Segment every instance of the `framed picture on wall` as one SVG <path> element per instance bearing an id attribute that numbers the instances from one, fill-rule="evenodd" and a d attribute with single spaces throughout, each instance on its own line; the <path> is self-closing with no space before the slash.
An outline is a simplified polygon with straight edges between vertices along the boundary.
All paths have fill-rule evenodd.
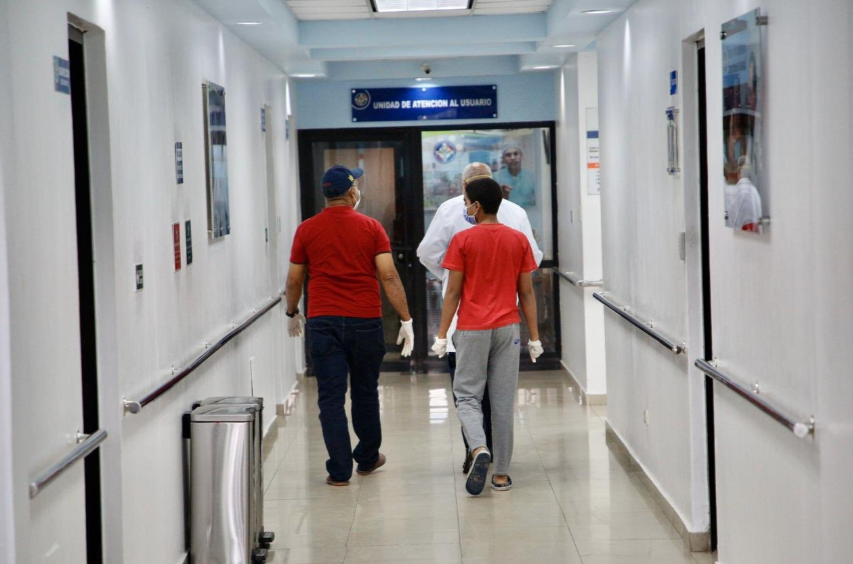
<path id="1" fill-rule="evenodd" d="M 768 187 L 763 172 L 763 147 L 764 69 L 762 53 L 762 29 L 767 22 L 757 9 L 723 24 L 720 35 L 722 44 L 723 154 L 723 171 L 725 182 L 725 218 L 726 226 L 739 231 L 761 233 L 763 224 L 766 220 Z"/>
<path id="2" fill-rule="evenodd" d="M 202 85 L 203 96 L 206 172 L 208 223 L 208 229 L 211 240 L 230 234 L 230 210 L 227 168 L 227 147 L 225 97 L 225 89 L 211 82 L 207 82 Z"/>

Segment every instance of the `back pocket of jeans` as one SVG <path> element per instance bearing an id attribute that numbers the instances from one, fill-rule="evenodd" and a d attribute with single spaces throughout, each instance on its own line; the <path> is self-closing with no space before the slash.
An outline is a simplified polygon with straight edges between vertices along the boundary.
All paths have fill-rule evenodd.
<path id="1" fill-rule="evenodd" d="M 382 327 L 376 328 L 356 331 L 356 347 L 359 352 L 368 353 L 386 353 L 384 331 Z"/>
<path id="2" fill-rule="evenodd" d="M 336 340 L 330 331 L 326 331 L 321 328 L 312 328 L 309 324 L 307 332 L 310 348 L 311 355 L 325 356 L 333 352 L 336 347 Z"/>

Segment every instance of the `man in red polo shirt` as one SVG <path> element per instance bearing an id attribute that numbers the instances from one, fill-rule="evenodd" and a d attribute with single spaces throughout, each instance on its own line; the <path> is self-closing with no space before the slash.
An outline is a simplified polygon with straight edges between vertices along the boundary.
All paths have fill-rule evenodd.
<path id="1" fill-rule="evenodd" d="M 513 486 L 508 474 L 513 450 L 514 403 L 517 391 L 520 349 L 520 317 L 518 311 L 518 297 L 531 335 L 528 348 L 533 363 L 542 354 L 543 348 L 539 339 L 532 274 L 538 268 L 531 245 L 523 233 L 499 223 L 497 214 L 503 198 L 501 186 L 492 178 L 480 178 L 467 183 L 465 195 L 466 215 L 475 219 L 476 227 L 455 234 L 441 266 L 450 271 L 442 312 L 441 323 L 433 349 L 441 358 L 446 352 L 446 336 L 458 305 L 458 323 L 453 338 L 457 353 L 457 365 L 453 388 L 457 401 L 457 413 L 474 458 L 466 483 L 466 491 L 475 496 L 482 492 L 492 456 L 487 446 L 483 423 L 482 400 L 487 384 L 491 403 L 492 443 L 495 465 L 491 486 L 494 490 L 507 491 Z"/>
<path id="2" fill-rule="evenodd" d="M 402 356 L 410 356 L 414 342 L 414 335 L 405 292 L 393 261 L 389 239 L 379 222 L 355 211 L 362 199 L 356 180 L 364 174 L 361 168 L 349 169 L 337 164 L 324 174 L 321 187 L 328 203 L 321 213 L 305 221 L 298 227 L 293 241 L 286 292 L 289 335 L 300 336 L 305 319 L 299 312 L 298 306 L 306 273 L 309 277 L 307 334 L 319 390 L 320 420 L 329 457 L 326 466 L 328 472 L 327 483 L 337 486 L 347 485 L 352 473 L 353 459 L 357 462 L 357 473 L 365 476 L 385 464 L 386 458 L 379 451 L 381 440 L 378 389 L 379 369 L 386 351 L 382 320 L 382 305 L 379 288 L 381 281 L 389 301 L 399 314 L 402 325 L 396 344 L 403 344 Z M 350 376 L 353 428 L 360 441 L 352 450 L 345 407 L 348 371 Z"/>

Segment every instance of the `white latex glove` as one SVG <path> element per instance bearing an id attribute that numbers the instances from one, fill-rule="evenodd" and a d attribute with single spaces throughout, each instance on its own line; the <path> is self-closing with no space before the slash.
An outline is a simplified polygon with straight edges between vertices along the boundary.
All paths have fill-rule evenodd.
<path id="1" fill-rule="evenodd" d="M 396 344 L 403 344 L 401 355 L 403 357 L 407 357 L 411 355 L 414 344 L 413 319 L 410 318 L 408 321 L 401 321 L 401 328 L 397 339 Z"/>
<path id="2" fill-rule="evenodd" d="M 544 353 L 544 349 L 540 340 L 535 341 L 529 340 L 528 345 L 529 351 L 532 362 L 535 363 L 538 357 Z"/>
<path id="3" fill-rule="evenodd" d="M 438 355 L 438 358 L 443 358 L 447 353 L 447 339 L 441 339 L 436 336 L 434 344 L 432 347 L 432 351 Z"/>
<path id="4" fill-rule="evenodd" d="M 291 318 L 288 319 L 288 333 L 290 337 L 300 337 L 303 331 L 303 327 L 306 321 L 305 317 L 300 313 Z"/>

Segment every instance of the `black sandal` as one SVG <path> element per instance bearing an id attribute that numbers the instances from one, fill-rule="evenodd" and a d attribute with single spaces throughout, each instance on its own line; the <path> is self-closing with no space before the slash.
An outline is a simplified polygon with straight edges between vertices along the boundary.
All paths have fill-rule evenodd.
<path id="1" fill-rule="evenodd" d="M 507 480 L 504 484 L 497 484 L 494 479 L 495 477 L 493 474 L 491 481 L 491 486 L 493 490 L 498 491 L 509 491 L 512 487 L 512 480 L 508 475 L 506 476 Z"/>
<path id="2" fill-rule="evenodd" d="M 481 494 L 485 486 L 486 478 L 491 461 L 491 456 L 488 450 L 484 448 L 474 458 L 473 463 L 468 475 L 466 482 L 466 491 L 470 494 L 476 496 Z"/>

